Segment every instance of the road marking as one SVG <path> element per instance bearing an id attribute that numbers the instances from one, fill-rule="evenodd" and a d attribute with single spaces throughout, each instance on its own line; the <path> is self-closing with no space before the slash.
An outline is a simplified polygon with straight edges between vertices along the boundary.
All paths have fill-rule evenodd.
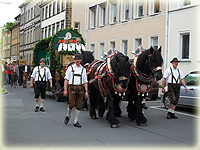
<path id="1" fill-rule="evenodd" d="M 177 114 L 179 114 L 187 116 L 194 117 L 200 119 L 200 116 L 197 116 L 184 113 L 178 112 L 176 111 Z M 159 106 L 148 106 L 151 108 L 160 110 L 165 111 L 169 111 L 167 110 L 166 110 L 158 107 L 161 107 Z"/>

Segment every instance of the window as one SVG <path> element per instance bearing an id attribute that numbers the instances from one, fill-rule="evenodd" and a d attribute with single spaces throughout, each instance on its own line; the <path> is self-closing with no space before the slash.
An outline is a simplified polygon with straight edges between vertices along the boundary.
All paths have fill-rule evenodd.
<path id="1" fill-rule="evenodd" d="M 30 10 L 28 10 L 28 20 L 27 21 L 31 20 L 30 19 Z"/>
<path id="2" fill-rule="evenodd" d="M 128 40 L 122 40 L 121 50 L 122 54 L 123 52 L 125 56 L 126 55 L 128 54 Z"/>
<path id="3" fill-rule="evenodd" d="M 190 44 L 190 33 L 181 33 L 180 36 L 180 47 L 181 55 L 181 59 L 189 59 Z"/>
<path id="4" fill-rule="evenodd" d="M 56 34 L 55 33 L 55 24 L 53 24 L 52 27 L 52 35 Z"/>
<path id="5" fill-rule="evenodd" d="M 47 26 L 45 29 L 45 38 L 47 38 Z"/>
<path id="6" fill-rule="evenodd" d="M 44 11 L 44 7 L 42 10 L 42 20 L 44 20 L 44 14 L 45 16 Z"/>
<path id="7" fill-rule="evenodd" d="M 61 12 L 60 11 L 60 0 L 57 0 L 57 13 Z"/>
<path id="8" fill-rule="evenodd" d="M 52 36 L 51 35 L 51 26 L 49 26 L 48 29 L 48 37 Z"/>
<path id="9" fill-rule="evenodd" d="M 110 22 L 111 24 L 117 22 L 117 4 L 116 0 L 112 1 L 110 3 Z"/>
<path id="10" fill-rule="evenodd" d="M 36 37 L 35 33 L 36 35 L 35 30 L 34 28 L 33 35 L 33 41 L 37 40 L 34 38 Z"/>
<path id="11" fill-rule="evenodd" d="M 99 26 L 104 26 L 106 23 L 106 3 L 99 4 L 100 8 L 99 6 Z"/>
<path id="12" fill-rule="evenodd" d="M 158 36 L 154 36 L 156 37 L 151 37 L 151 45 L 156 51 L 158 48 Z"/>
<path id="13" fill-rule="evenodd" d="M 42 38 L 43 40 L 44 36 L 44 29 L 42 29 L 41 39 Z"/>
<path id="14" fill-rule="evenodd" d="M 45 19 L 47 19 L 48 13 L 48 6 L 46 6 Z"/>
<path id="15" fill-rule="evenodd" d="M 142 46 L 142 38 L 135 38 L 135 45 L 134 50 L 136 50 L 141 44 Z"/>
<path id="16" fill-rule="evenodd" d="M 121 15 L 121 20 L 124 21 L 129 19 L 129 0 L 123 0 L 122 2 Z"/>
<path id="17" fill-rule="evenodd" d="M 183 0 L 183 6 L 186 6 L 191 5 L 191 0 Z"/>
<path id="18" fill-rule="evenodd" d="M 49 8 L 49 17 L 51 17 L 51 13 L 52 5 L 50 3 Z"/>
<path id="19" fill-rule="evenodd" d="M 55 0 L 53 3 L 53 15 L 55 15 L 56 6 L 55 5 Z"/>
<path id="20" fill-rule="evenodd" d="M 36 7 L 36 6 L 34 6 L 34 16 L 36 16 L 36 10 L 37 12 Z"/>
<path id="21" fill-rule="evenodd" d="M 153 0 L 149 3 L 150 5 L 150 14 L 155 14 L 160 12 L 160 0 Z"/>
<path id="22" fill-rule="evenodd" d="M 113 48 L 117 47 L 116 46 L 115 41 L 110 41 L 110 49 Z"/>
<path id="23" fill-rule="evenodd" d="M 61 0 L 62 6 L 61 10 L 62 12 L 65 8 L 65 0 Z"/>
<path id="24" fill-rule="evenodd" d="M 27 34 L 27 43 L 29 43 L 29 31 Z"/>
<path id="25" fill-rule="evenodd" d="M 57 24 L 56 31 L 59 31 L 59 21 Z"/>
<path id="26" fill-rule="evenodd" d="M 93 53 L 93 56 L 95 56 L 95 44 L 91 44 L 90 47 L 90 51 L 94 52 Z"/>
<path id="27" fill-rule="evenodd" d="M 30 36 L 30 43 L 32 43 L 32 31 L 31 29 Z"/>
<path id="28" fill-rule="evenodd" d="M 96 26 L 96 6 L 92 7 L 89 8 L 90 14 L 90 28 L 95 28 Z"/>
<path id="29" fill-rule="evenodd" d="M 31 8 L 31 19 L 33 19 L 33 8 Z"/>
<path id="30" fill-rule="evenodd" d="M 79 32 L 80 32 L 80 23 L 79 22 L 75 22 L 74 24 L 74 28 Z"/>
<path id="31" fill-rule="evenodd" d="M 142 17 L 143 15 L 144 1 L 142 0 L 137 0 L 136 2 L 135 0 L 135 4 L 134 7 L 135 5 L 135 10 L 134 14 L 136 15 L 133 15 L 137 18 L 138 17 Z"/>
<path id="32" fill-rule="evenodd" d="M 65 20 L 61 21 L 61 28 L 63 31 L 64 27 L 64 21 Z"/>
<path id="33" fill-rule="evenodd" d="M 100 43 L 100 49 L 98 58 L 101 59 L 101 55 L 102 57 L 104 55 L 105 47 L 104 43 Z"/>

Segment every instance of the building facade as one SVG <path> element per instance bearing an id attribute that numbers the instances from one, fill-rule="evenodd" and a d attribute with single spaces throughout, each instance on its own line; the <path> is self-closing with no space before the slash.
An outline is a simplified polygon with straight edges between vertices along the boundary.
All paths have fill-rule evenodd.
<path id="1" fill-rule="evenodd" d="M 20 59 L 26 59 L 29 65 L 32 65 L 33 53 L 33 48 L 36 43 L 40 40 L 40 9 L 39 5 L 41 4 L 43 0 L 27 0 L 27 1 L 20 5 L 19 8 L 21 9 L 21 13 L 20 30 L 20 42 L 19 51 Z"/>
<path id="2" fill-rule="evenodd" d="M 3 34 L 3 47 L 2 56 L 3 60 L 7 61 L 5 62 L 10 62 L 11 61 L 10 52 L 11 38 L 11 31 L 9 30 L 5 30 Z"/>
<path id="3" fill-rule="evenodd" d="M 85 2 L 83 2 L 79 0 L 47 0 L 40 5 L 41 11 L 41 38 L 46 38 L 53 35 L 58 31 L 61 29 L 64 29 L 72 27 L 78 30 L 83 36 L 84 38 L 85 32 Z"/>
<path id="4" fill-rule="evenodd" d="M 100 0 L 96 1 L 89 1 L 86 9 L 87 15 L 86 23 L 87 25 L 87 49 L 95 52 L 95 58 L 100 59 L 104 52 L 108 51 L 112 47 L 113 47 L 127 55 L 131 58 L 133 57 L 131 53 L 132 50 L 136 50 L 139 45 L 142 45 L 147 50 L 151 45 L 156 49 L 162 46 L 162 56 L 164 57 L 165 46 L 166 14 L 166 2 L 161 0 L 105 0 L 103 1 Z"/>
<path id="5" fill-rule="evenodd" d="M 200 39 L 200 32 L 199 25 L 200 27 L 200 22 L 198 18 L 200 17 L 200 1 L 196 0 L 181 0 L 177 1 L 169 1 L 169 15 L 168 38 L 169 36 L 168 43 L 168 50 L 166 54 L 166 63 L 167 67 L 171 66 L 169 62 L 173 57 L 177 57 L 180 61 L 179 66 L 183 72 L 185 74 L 184 75 L 192 71 L 200 70 L 200 42 L 196 39 Z"/>
<path id="6" fill-rule="evenodd" d="M 15 25 L 10 28 L 11 32 L 11 40 L 10 53 L 11 61 L 15 61 L 19 60 L 19 47 L 20 39 L 19 37 L 20 33 L 19 35 L 20 25 L 20 13 L 19 15 L 15 17 Z"/>

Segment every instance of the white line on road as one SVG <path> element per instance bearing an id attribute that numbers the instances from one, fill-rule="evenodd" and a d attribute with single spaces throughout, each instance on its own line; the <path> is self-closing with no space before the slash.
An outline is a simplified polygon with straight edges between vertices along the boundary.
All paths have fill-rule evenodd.
<path id="1" fill-rule="evenodd" d="M 193 117 L 200 119 L 200 116 L 191 115 L 189 114 L 178 112 L 175 113 L 183 115 Z M 169 111 L 167 110 L 166 110 L 158 107 L 161 107 L 159 106 L 148 106 L 151 108 L 160 110 L 165 111 Z"/>

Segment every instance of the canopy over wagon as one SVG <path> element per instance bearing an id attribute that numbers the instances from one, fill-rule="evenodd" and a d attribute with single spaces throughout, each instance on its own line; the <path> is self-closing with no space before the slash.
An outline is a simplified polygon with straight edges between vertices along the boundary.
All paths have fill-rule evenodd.
<path id="1" fill-rule="evenodd" d="M 58 31 L 57 33 L 52 36 L 41 40 L 34 46 L 33 53 L 33 67 L 37 66 L 39 65 L 39 61 L 42 57 L 43 58 L 47 61 L 46 62 L 45 66 L 49 67 L 52 75 L 53 81 L 53 87 L 51 90 L 48 85 L 47 87 L 47 91 L 48 90 L 50 94 L 55 95 L 55 99 L 58 101 L 61 101 L 63 94 L 64 78 L 67 64 L 72 61 L 73 61 L 73 55 L 78 52 L 77 51 L 76 47 L 74 46 L 76 42 L 76 39 L 79 38 L 81 39 L 80 44 L 81 44 L 85 45 L 84 38 L 83 40 L 82 36 L 76 29 L 70 28 L 71 29 L 66 29 Z M 63 44 L 64 39 L 67 39 L 67 43 L 69 48 L 71 49 L 58 51 L 59 44 Z"/>

